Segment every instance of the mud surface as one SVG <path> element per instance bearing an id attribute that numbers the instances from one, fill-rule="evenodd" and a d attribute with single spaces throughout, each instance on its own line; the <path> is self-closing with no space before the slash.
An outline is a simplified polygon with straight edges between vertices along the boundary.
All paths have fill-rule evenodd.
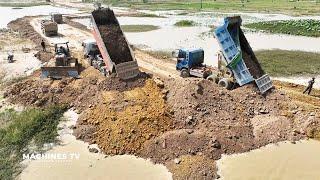
<path id="1" fill-rule="evenodd" d="M 115 16 L 112 10 L 108 9 L 103 9 L 101 10 L 97 10 L 92 13 L 94 17 L 103 40 L 111 59 L 115 64 L 119 64 L 125 62 L 133 61 L 128 43 L 125 38 L 123 33 L 118 22 L 117 21 Z"/>
<path id="2" fill-rule="evenodd" d="M 36 56 L 40 61 L 44 62 L 48 62 L 54 55 L 49 49 L 50 49 L 48 41 L 47 41 L 41 37 L 41 35 L 37 33 L 31 25 L 30 22 L 34 17 L 25 17 L 23 18 L 19 18 L 15 20 L 10 22 L 8 25 L 8 27 L 14 31 L 18 32 L 22 38 L 27 38 L 31 40 L 35 43 L 36 47 L 34 49 L 38 51 L 36 55 Z M 42 48 L 40 44 L 43 39 L 47 45 L 47 52 L 42 51 Z"/>

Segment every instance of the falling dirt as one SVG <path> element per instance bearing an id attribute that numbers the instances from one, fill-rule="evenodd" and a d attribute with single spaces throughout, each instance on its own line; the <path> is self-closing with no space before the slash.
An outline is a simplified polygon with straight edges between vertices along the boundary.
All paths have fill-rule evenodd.
<path id="1" fill-rule="evenodd" d="M 100 10 L 96 10 L 92 12 L 92 14 L 95 19 L 97 25 L 102 37 L 103 41 L 110 56 L 110 57 L 115 64 L 119 64 L 125 62 L 133 61 L 131 54 L 131 53 L 127 40 L 126 40 L 118 22 L 112 10 L 108 9 L 102 9 Z"/>

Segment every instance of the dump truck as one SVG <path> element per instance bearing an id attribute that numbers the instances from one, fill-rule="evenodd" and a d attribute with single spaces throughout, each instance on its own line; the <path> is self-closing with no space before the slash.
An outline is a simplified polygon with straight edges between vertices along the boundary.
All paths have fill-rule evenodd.
<path id="1" fill-rule="evenodd" d="M 218 67 L 208 66 L 204 64 L 204 50 L 200 48 L 198 49 L 188 49 L 182 48 L 184 49 L 179 49 L 172 52 L 173 57 L 177 58 L 176 68 L 180 73 L 180 77 L 186 78 L 191 76 L 196 77 L 207 79 L 215 82 L 220 86 L 230 90 L 234 88 L 236 84 L 236 81 L 230 69 L 226 68 L 224 64 L 223 57 L 221 52 L 218 53 Z"/>
<path id="2" fill-rule="evenodd" d="M 129 79 L 135 77 L 139 74 L 138 64 L 133 55 L 132 51 L 124 34 L 114 13 L 111 9 L 99 7 L 91 13 L 92 31 L 93 35 L 102 57 L 104 62 L 104 67 L 100 68 L 104 75 L 109 76 L 116 76 L 122 79 Z"/>
<path id="3" fill-rule="evenodd" d="M 54 12 L 55 13 L 50 13 L 51 19 L 51 21 L 57 23 L 58 24 L 62 24 L 63 23 L 63 19 L 62 14 Z"/>
<path id="4" fill-rule="evenodd" d="M 264 93 L 273 87 L 271 79 L 263 70 L 245 36 L 241 28 L 242 20 L 240 16 L 236 16 L 232 17 L 228 17 L 224 19 L 224 24 L 216 28 L 214 32 L 214 35 L 217 40 L 221 50 L 218 54 L 218 68 L 209 67 L 202 65 L 203 61 L 203 57 L 196 56 L 198 59 L 193 58 L 195 50 L 191 51 L 180 49 L 184 55 L 179 62 L 179 56 L 177 56 L 178 59 L 176 68 L 181 72 L 182 77 L 190 75 L 209 79 L 228 89 L 232 89 L 237 85 L 242 86 L 255 81 L 255 82 L 261 93 Z M 220 65 L 225 63 L 225 66 Z"/>
<path id="5" fill-rule="evenodd" d="M 63 77 L 71 77 L 78 78 L 79 74 L 79 67 L 78 60 L 75 58 L 71 56 L 70 50 L 68 44 L 68 42 L 64 42 L 62 43 L 56 43 L 54 46 L 55 51 L 55 55 L 53 59 L 51 60 L 45 65 L 41 67 L 41 78 L 45 78 L 60 79 Z"/>
<path id="6" fill-rule="evenodd" d="M 58 35 L 58 27 L 57 23 L 50 20 L 41 20 L 41 29 L 44 35 L 47 36 L 54 36 Z"/>

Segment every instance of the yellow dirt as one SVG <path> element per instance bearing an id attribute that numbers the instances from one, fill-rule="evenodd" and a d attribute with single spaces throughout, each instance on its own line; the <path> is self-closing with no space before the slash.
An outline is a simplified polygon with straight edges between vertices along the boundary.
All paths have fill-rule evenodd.
<path id="1" fill-rule="evenodd" d="M 123 92 L 113 91 L 106 91 L 101 94 L 103 94 L 104 102 L 91 109 L 87 110 L 85 117 L 90 124 L 98 125 L 98 130 L 95 134 L 95 140 L 102 150 L 108 154 L 136 153 L 141 149 L 144 142 L 155 136 L 158 136 L 162 133 L 172 128 L 171 126 L 172 122 L 166 113 L 167 109 L 162 93 L 153 80 L 147 80 L 145 86 L 141 88 L 136 88 L 132 90 Z"/>
<path id="2" fill-rule="evenodd" d="M 173 179 L 181 180 L 190 179 L 211 179 L 210 176 L 212 176 L 215 171 L 216 173 L 216 168 L 215 161 L 204 156 L 198 155 L 193 156 L 189 155 L 187 155 L 180 157 L 180 159 L 181 163 L 177 164 L 173 161 L 168 162 L 166 165 L 169 170 L 173 175 Z"/>

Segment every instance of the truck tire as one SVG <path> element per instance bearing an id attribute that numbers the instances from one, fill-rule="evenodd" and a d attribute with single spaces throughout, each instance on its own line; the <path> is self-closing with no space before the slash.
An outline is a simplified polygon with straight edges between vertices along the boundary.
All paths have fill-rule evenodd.
<path id="1" fill-rule="evenodd" d="M 219 80 L 218 85 L 219 86 L 225 88 L 229 90 L 231 90 L 233 86 L 233 83 L 226 78 L 223 78 Z"/>
<path id="2" fill-rule="evenodd" d="M 184 78 L 186 78 L 190 76 L 190 74 L 188 70 L 186 69 L 182 69 L 180 73 L 180 76 Z"/>
<path id="3" fill-rule="evenodd" d="M 215 83 L 218 84 L 219 80 L 216 74 L 211 74 L 211 75 L 206 78 L 206 79 Z"/>

